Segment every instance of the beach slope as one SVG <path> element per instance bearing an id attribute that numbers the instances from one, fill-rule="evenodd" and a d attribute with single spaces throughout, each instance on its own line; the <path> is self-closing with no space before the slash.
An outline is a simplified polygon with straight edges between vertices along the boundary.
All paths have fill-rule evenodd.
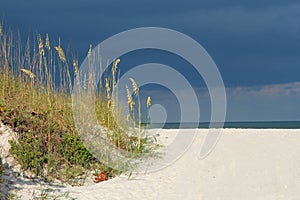
<path id="1" fill-rule="evenodd" d="M 52 187 L 57 192 L 69 192 L 69 196 L 79 199 L 189 199 L 217 200 L 215 199 L 228 200 L 238 199 L 273 200 L 298 200 L 300 196 L 300 147 L 299 143 L 300 139 L 300 130 L 294 129 L 222 129 L 220 138 L 214 149 L 208 156 L 203 159 L 199 158 L 201 146 L 207 134 L 208 129 L 185 129 L 185 134 L 193 134 L 196 130 L 196 138 L 188 150 L 175 162 L 170 165 L 152 173 L 133 174 L 128 181 L 128 176 L 124 175 L 101 183 L 77 187 L 66 186 L 58 188 Z M 155 130 L 159 141 L 164 144 L 170 144 L 176 135 L 177 130 Z M 18 188 L 17 192 L 24 199 L 42 185 L 32 184 L 24 184 Z"/>

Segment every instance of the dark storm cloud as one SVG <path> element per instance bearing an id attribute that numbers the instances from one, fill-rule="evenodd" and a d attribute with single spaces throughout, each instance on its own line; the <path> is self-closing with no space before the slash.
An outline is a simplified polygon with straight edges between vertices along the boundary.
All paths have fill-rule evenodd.
<path id="1" fill-rule="evenodd" d="M 257 85 L 299 81 L 298 75 L 300 71 L 300 23 L 300 3 L 295 0 L 284 1 L 278 0 L 258 0 L 252 1 L 244 0 L 222 1 L 194 1 L 176 2 L 172 0 L 156 1 L 140 1 L 136 0 L 128 1 L 114 1 L 104 0 L 100 1 L 68 0 L 40 1 L 36 0 L 20 1 L 13 0 L 9 1 L 1 1 L 0 13 L 10 26 L 21 29 L 24 35 L 29 31 L 33 32 L 48 33 L 57 40 L 60 35 L 63 42 L 79 52 L 80 58 L 84 57 L 90 43 L 97 44 L 112 35 L 131 28 L 146 26 L 160 26 L 174 29 L 183 32 L 200 42 L 209 52 L 217 64 L 223 76 L 226 85 L 230 86 L 243 85 Z M 248 72 L 246 77 L 244 72 Z M 270 77 L 270 68 L 272 73 Z"/>
<path id="2" fill-rule="evenodd" d="M 174 29 L 190 36 L 204 46 L 216 63 L 220 71 L 226 87 L 231 87 L 230 91 L 236 91 L 232 88 L 240 88 L 238 96 L 234 96 L 229 93 L 229 107 L 228 114 L 232 120 L 245 119 L 265 119 L 299 119 L 299 96 L 291 95 L 280 95 L 276 97 L 259 94 L 256 99 L 249 92 L 249 87 L 255 91 L 257 87 L 266 89 L 266 84 L 271 92 L 276 88 L 281 88 L 282 92 L 286 90 L 286 84 L 300 83 L 300 4 L 298 0 L 256 0 L 252 1 L 246 0 L 217 1 L 211 0 L 180 1 L 168 0 L 159 1 L 147 0 L 133 0 L 129 1 L 115 0 L 54 0 L 50 1 L 30 0 L 25 1 L 9 0 L 0 0 L 0 17 L 4 17 L 4 23 L 15 29 L 19 29 L 24 37 L 30 32 L 49 33 L 51 38 L 56 40 L 61 36 L 64 47 L 70 46 L 72 50 L 78 51 L 79 57 L 84 58 L 90 43 L 95 45 L 107 38 L 122 31 L 137 27 L 152 26 L 164 27 Z M 145 57 L 141 56 L 134 60 L 142 61 Z M 281 105 L 285 105 L 287 108 L 276 109 Z M 190 82 L 200 81 L 196 78 Z M 190 70 L 185 74 L 192 74 Z M 122 60 L 122 66 L 126 62 Z M 159 57 L 169 57 L 164 55 Z"/>

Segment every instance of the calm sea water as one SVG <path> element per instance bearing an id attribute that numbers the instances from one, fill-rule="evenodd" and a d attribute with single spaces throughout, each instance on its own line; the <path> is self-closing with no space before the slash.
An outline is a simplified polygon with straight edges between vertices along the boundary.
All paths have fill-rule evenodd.
<path id="1" fill-rule="evenodd" d="M 260 122 L 255 122 L 251 121 L 253 122 L 225 122 L 223 127 L 226 128 L 239 128 L 260 129 L 300 129 L 300 121 L 269 121 L 265 122 L 259 121 Z M 186 129 L 199 128 L 220 127 L 220 123 L 213 123 L 211 124 L 207 122 L 201 122 L 199 123 L 167 123 L 163 124 L 159 123 L 155 123 L 150 125 L 149 128 L 154 128 L 173 129 L 183 128 Z"/>

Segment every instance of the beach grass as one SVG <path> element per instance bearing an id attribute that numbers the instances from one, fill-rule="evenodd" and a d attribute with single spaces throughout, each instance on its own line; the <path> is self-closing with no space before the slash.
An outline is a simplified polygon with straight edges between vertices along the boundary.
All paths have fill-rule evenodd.
<path id="1" fill-rule="evenodd" d="M 106 173 L 108 178 L 119 174 L 123 170 L 115 170 L 97 160 L 84 145 L 77 131 L 74 123 L 72 105 L 72 88 L 78 74 L 78 59 L 74 57 L 70 59 L 60 43 L 60 39 L 53 47 L 47 34 L 43 37 L 37 33 L 32 39 L 29 35 L 26 45 L 23 46 L 20 37 L 10 31 L 5 32 L 0 24 L 0 116 L 2 123 L 10 126 L 17 134 L 16 138 L 10 141 L 11 153 L 21 166 L 24 171 L 30 171 L 34 176 L 38 176 L 47 180 L 58 179 L 75 185 L 83 183 L 76 178 L 85 176 L 88 172 L 97 170 Z M 149 151 L 149 140 L 141 138 L 140 101 L 138 111 L 138 121 L 133 128 L 139 130 L 136 137 L 129 136 L 126 131 L 118 126 L 115 119 L 116 114 L 111 105 L 111 91 L 115 88 L 118 77 L 117 66 L 120 60 L 116 59 L 113 65 L 112 70 L 106 78 L 106 84 L 99 84 L 99 93 L 95 97 L 96 112 L 99 123 L 107 129 L 106 137 L 117 147 L 130 153 L 144 152 Z M 126 118 L 117 112 L 118 117 L 126 124 Z M 138 88 L 132 81 L 136 96 Z"/>

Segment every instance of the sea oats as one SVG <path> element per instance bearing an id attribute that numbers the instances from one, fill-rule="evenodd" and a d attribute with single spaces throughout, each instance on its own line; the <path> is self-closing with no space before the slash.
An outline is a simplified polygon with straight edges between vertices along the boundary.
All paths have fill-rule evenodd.
<path id="1" fill-rule="evenodd" d="M 129 106 L 130 106 L 130 110 L 133 111 L 134 107 L 134 102 L 132 97 L 131 92 L 128 87 L 126 84 L 126 86 L 127 98 Z"/>
<path id="2" fill-rule="evenodd" d="M 92 54 L 92 45 L 91 43 L 89 49 L 88 53 L 88 57 L 90 57 Z"/>
<path id="3" fill-rule="evenodd" d="M 108 100 L 109 98 L 110 100 L 110 87 L 108 78 L 105 78 L 105 87 Z"/>
<path id="4" fill-rule="evenodd" d="M 47 32 L 46 37 L 45 46 L 49 51 L 51 49 L 50 44 L 49 36 Z"/>
<path id="5" fill-rule="evenodd" d="M 135 95 L 137 96 L 139 91 L 139 88 L 136 82 L 133 78 L 129 78 L 132 84 L 133 90 Z"/>
<path id="6" fill-rule="evenodd" d="M 30 77 L 32 80 L 35 76 L 34 73 L 33 73 L 29 70 L 22 68 L 20 70 Z"/>
<path id="7" fill-rule="evenodd" d="M 2 25 L 0 23 L 0 38 L 2 35 Z"/>
<path id="8" fill-rule="evenodd" d="M 150 107 L 151 105 L 151 98 L 152 97 L 148 96 L 147 101 L 147 107 Z"/>
<path id="9" fill-rule="evenodd" d="M 74 59 L 73 62 L 73 64 L 75 75 L 79 74 L 78 73 L 78 59 Z"/>
<path id="10" fill-rule="evenodd" d="M 62 48 L 60 47 L 62 46 L 57 46 L 53 47 L 55 48 L 58 54 L 61 61 L 66 62 L 66 59 L 65 54 Z"/>
<path id="11" fill-rule="evenodd" d="M 112 73 L 113 77 L 115 75 L 117 68 L 118 63 L 119 65 L 120 59 L 119 58 L 117 59 L 113 62 Z"/>
<path id="12" fill-rule="evenodd" d="M 39 52 L 40 56 L 44 56 L 45 54 L 44 48 L 43 41 L 40 35 L 38 37 L 38 42 Z"/>
<path id="13" fill-rule="evenodd" d="M 119 58 L 115 60 L 113 64 L 113 66 L 115 69 L 120 62 L 120 59 Z"/>

